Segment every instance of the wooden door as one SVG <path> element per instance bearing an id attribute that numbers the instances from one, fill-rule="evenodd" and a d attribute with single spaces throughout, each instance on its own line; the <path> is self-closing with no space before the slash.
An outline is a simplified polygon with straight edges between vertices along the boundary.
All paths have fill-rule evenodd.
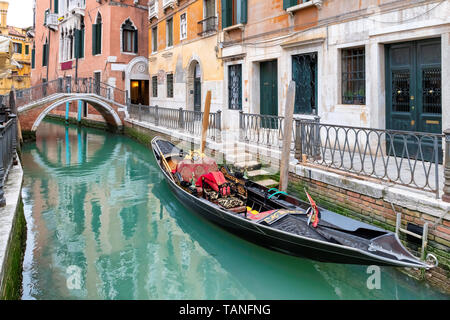
<path id="1" fill-rule="evenodd" d="M 278 93 L 277 70 L 277 60 L 270 61 L 265 61 L 260 63 L 260 115 L 269 115 L 278 116 Z M 279 124 L 275 121 L 268 120 L 261 122 L 261 126 L 264 127 L 277 128 Z"/>

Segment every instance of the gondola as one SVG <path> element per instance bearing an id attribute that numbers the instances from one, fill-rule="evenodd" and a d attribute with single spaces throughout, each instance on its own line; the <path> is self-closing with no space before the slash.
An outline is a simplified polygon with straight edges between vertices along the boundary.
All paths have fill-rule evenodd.
<path id="1" fill-rule="evenodd" d="M 153 153 L 160 169 L 172 192 L 179 201 L 194 212 L 234 234 L 259 245 L 287 254 L 325 262 L 351 264 L 408 267 L 430 269 L 436 265 L 418 259 L 403 246 L 395 233 L 340 215 L 316 205 L 309 195 L 309 203 L 298 199 L 274 188 L 270 189 L 249 180 L 242 173 L 224 165 L 219 168 L 214 160 L 197 152 L 186 152 L 178 148 L 172 143 L 160 137 L 155 137 L 151 143 Z"/>

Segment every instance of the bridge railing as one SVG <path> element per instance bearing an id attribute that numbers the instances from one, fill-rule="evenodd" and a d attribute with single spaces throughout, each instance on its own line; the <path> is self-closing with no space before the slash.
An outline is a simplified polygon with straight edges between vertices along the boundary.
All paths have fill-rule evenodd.
<path id="1" fill-rule="evenodd" d="M 6 206 L 6 200 L 4 196 L 4 192 L 3 187 L 6 181 L 8 174 L 10 170 L 13 165 L 17 164 L 17 156 L 16 152 L 17 142 L 17 119 L 15 114 L 9 114 L 5 122 L 0 122 L 0 207 Z"/>
<path id="2" fill-rule="evenodd" d="M 202 126 L 203 112 L 179 109 L 154 106 L 139 105 L 128 103 L 128 110 L 130 118 L 143 122 L 145 122 L 168 129 L 172 129 L 195 136 L 200 136 L 202 131 Z M 207 138 L 217 142 L 221 142 L 221 110 L 209 114 L 209 124 L 207 134 Z"/>
<path id="3" fill-rule="evenodd" d="M 120 104 L 125 105 L 127 100 L 128 92 L 102 82 L 96 81 L 92 78 L 82 78 L 72 79 L 70 76 L 65 78 L 60 78 L 33 86 L 32 87 L 15 91 L 15 106 L 16 108 L 42 100 L 54 94 L 73 93 L 95 94 L 109 100 Z M 10 106 L 11 102 L 10 95 L 8 94 L 0 97 L 0 103 Z"/>

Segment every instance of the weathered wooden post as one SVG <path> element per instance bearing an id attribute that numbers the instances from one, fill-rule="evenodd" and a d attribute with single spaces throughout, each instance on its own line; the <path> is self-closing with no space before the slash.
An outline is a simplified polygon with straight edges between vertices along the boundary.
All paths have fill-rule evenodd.
<path id="1" fill-rule="evenodd" d="M 450 128 L 444 131 L 445 139 L 445 145 L 444 166 L 444 184 L 442 200 L 446 202 L 450 202 Z"/>
<path id="2" fill-rule="evenodd" d="M 211 92 L 212 91 L 208 90 L 206 95 L 204 112 L 202 124 L 201 148 L 201 153 L 203 154 L 205 150 L 206 144 L 206 140 L 209 123 L 210 106 L 211 102 Z"/>
<path id="3" fill-rule="evenodd" d="M 289 166 L 290 152 L 292 136 L 292 129 L 293 117 L 295 98 L 295 81 L 290 81 L 288 89 L 286 99 L 284 123 L 284 133 L 282 149 L 281 157 L 280 170 L 280 176 L 279 191 L 287 191 L 288 184 L 289 170 Z"/>

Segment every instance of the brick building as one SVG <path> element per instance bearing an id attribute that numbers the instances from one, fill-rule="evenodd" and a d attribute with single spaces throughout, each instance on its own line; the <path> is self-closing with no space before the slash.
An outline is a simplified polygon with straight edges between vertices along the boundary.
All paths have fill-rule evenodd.
<path id="1" fill-rule="evenodd" d="M 32 85 L 60 78 L 92 78 L 96 80 L 123 90 L 128 90 L 132 101 L 136 103 L 148 103 L 148 88 L 149 84 L 148 63 L 147 3 L 143 0 L 125 0 L 119 1 L 107 0 L 36 0 L 34 9 L 35 15 L 35 40 L 33 46 L 33 58 L 35 62 L 32 72 Z M 86 108 L 83 108 L 83 116 L 86 116 Z"/>

